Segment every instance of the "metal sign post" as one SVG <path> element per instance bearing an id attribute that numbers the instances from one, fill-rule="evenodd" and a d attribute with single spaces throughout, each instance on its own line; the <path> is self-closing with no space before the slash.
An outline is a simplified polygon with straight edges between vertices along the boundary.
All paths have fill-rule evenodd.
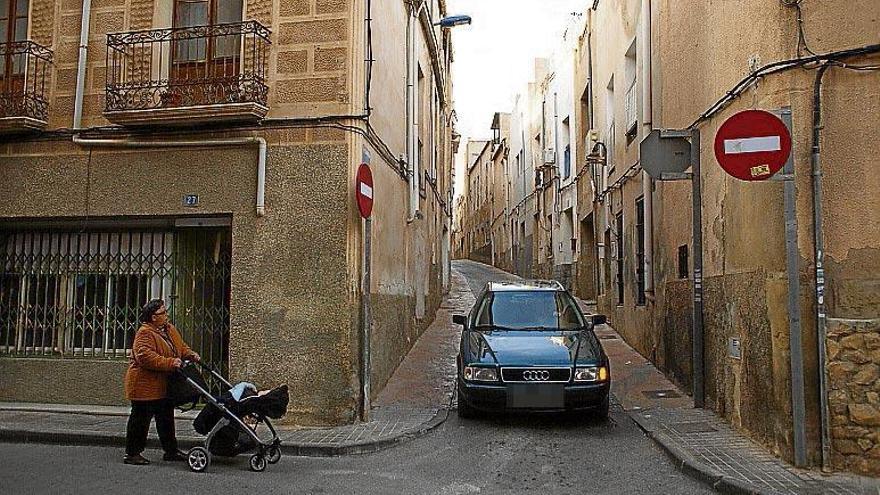
<path id="1" fill-rule="evenodd" d="M 793 427 L 793 442 L 795 465 L 802 468 L 806 464 L 804 369 L 800 315 L 800 291 L 798 242 L 797 237 L 796 194 L 796 185 L 794 175 L 793 156 L 790 152 L 783 168 L 784 192 L 784 212 L 788 289 L 789 337 L 790 343 L 791 383 Z M 780 111 L 780 116 L 790 133 L 792 123 L 791 108 L 785 108 Z"/>
<path id="2" fill-rule="evenodd" d="M 699 129 L 691 130 L 655 130 L 640 143 L 640 158 L 643 168 L 652 178 L 663 181 L 682 180 L 691 180 L 692 185 L 693 265 L 692 344 L 692 391 L 695 407 L 703 408 L 705 403 L 704 389 L 704 333 L 702 231 L 701 180 L 701 151 Z M 689 166 L 692 172 L 684 172 Z"/>
<path id="3" fill-rule="evenodd" d="M 364 241 L 362 265 L 361 298 L 361 368 L 360 372 L 361 384 L 360 419 L 365 422 L 369 420 L 370 402 L 371 368 L 370 358 L 372 317 L 371 310 L 371 282 L 372 214 L 374 195 L 374 185 L 371 171 L 369 166 L 370 156 L 366 149 L 364 149 L 363 162 L 358 169 L 355 184 L 355 194 L 359 213 L 363 219 L 362 232 Z"/>

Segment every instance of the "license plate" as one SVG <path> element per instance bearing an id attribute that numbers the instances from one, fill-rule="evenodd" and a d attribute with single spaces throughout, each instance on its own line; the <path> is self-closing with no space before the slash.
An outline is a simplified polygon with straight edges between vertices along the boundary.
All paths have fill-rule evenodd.
<path id="1" fill-rule="evenodd" d="M 507 393 L 507 404 L 508 408 L 527 408 L 558 409 L 564 408 L 564 388 L 563 384 L 508 384 Z"/>

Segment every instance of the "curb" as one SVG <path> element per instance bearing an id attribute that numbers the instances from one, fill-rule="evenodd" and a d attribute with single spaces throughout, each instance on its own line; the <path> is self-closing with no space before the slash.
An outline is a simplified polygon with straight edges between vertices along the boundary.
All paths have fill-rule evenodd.
<path id="1" fill-rule="evenodd" d="M 390 437 L 371 442 L 365 442 L 337 445 L 293 444 L 282 444 L 281 449 L 284 454 L 305 457 L 330 457 L 371 453 L 386 449 L 425 435 L 446 421 L 450 407 L 445 406 L 440 408 L 432 418 L 415 429 Z M 0 428 L 0 442 L 34 443 L 64 445 L 107 446 L 124 447 L 126 440 L 124 435 L 113 433 L 18 430 Z M 189 448 L 203 444 L 203 439 L 195 437 L 178 437 L 178 443 L 181 448 Z M 149 437 L 146 445 L 151 448 L 160 448 L 158 438 Z"/>
<path id="2" fill-rule="evenodd" d="M 691 477 L 709 486 L 720 493 L 734 495 L 763 495 L 766 493 L 740 480 L 729 478 L 716 471 L 697 459 L 684 449 L 680 447 L 666 434 L 660 431 L 653 431 L 639 420 L 638 414 L 629 412 L 629 416 L 638 427 L 653 441 L 659 446 L 673 462 L 679 470 Z"/>
<path id="3" fill-rule="evenodd" d="M 295 456 L 314 457 L 333 457 L 347 455 L 355 455 L 373 453 L 390 448 L 425 435 L 446 421 L 449 411 L 449 407 L 442 407 L 432 418 L 415 429 L 395 436 L 381 439 L 377 441 L 325 446 L 310 444 L 282 444 L 282 452 Z"/>

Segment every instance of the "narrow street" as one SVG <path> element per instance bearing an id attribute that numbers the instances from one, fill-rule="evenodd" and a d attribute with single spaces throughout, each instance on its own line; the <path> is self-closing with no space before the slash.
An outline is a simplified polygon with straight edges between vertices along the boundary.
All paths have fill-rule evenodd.
<path id="1" fill-rule="evenodd" d="M 608 422 L 597 422 L 586 418 L 529 416 L 459 420 L 453 410 L 445 423 L 426 436 L 374 454 L 328 458 L 288 457 L 262 474 L 248 471 L 246 457 L 218 461 L 208 474 L 192 474 L 185 465 L 156 462 L 146 468 L 123 465 L 121 448 L 50 446 L 37 444 L 0 444 L 0 473 L 6 486 L 17 486 L 20 493 L 119 493 L 152 493 L 172 487 L 180 492 L 243 492 L 273 493 L 334 494 L 354 493 L 381 494 L 549 493 L 558 494 L 693 494 L 712 493 L 705 486 L 676 470 L 664 453 L 650 441 L 619 406 L 613 406 Z M 502 272 L 480 264 L 466 261 L 453 264 L 466 278 L 472 290 L 478 290 L 488 281 L 506 278 Z M 146 457 L 159 460 L 161 452 L 148 449 Z"/>

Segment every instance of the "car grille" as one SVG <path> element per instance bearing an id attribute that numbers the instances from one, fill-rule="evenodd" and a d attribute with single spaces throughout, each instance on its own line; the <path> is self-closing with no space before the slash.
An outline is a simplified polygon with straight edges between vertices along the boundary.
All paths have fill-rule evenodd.
<path id="1" fill-rule="evenodd" d="M 571 368 L 549 368 L 533 367 L 513 368 L 501 368 L 501 377 L 503 382 L 542 383 L 554 383 L 569 382 L 571 375 Z"/>

